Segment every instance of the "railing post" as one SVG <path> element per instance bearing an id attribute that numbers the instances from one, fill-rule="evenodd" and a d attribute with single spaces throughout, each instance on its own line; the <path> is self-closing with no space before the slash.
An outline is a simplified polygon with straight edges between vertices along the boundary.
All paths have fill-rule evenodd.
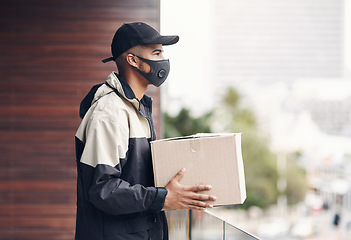
<path id="1" fill-rule="evenodd" d="M 226 224 L 225 223 L 227 222 L 223 221 L 222 220 L 223 226 L 223 235 L 222 239 L 225 240 L 226 238 L 226 225 L 225 227 Z"/>
<path id="2" fill-rule="evenodd" d="M 193 239 L 192 238 L 192 211 L 193 210 L 189 209 L 189 236 L 188 234 L 189 240 Z"/>

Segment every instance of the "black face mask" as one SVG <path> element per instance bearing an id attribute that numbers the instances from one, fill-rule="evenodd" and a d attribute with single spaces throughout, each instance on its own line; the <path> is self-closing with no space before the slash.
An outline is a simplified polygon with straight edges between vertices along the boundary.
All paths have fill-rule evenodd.
<path id="1" fill-rule="evenodd" d="M 170 69 L 170 63 L 168 59 L 166 60 L 151 60 L 140 57 L 136 55 L 134 55 L 150 66 L 150 72 L 148 73 L 143 72 L 137 68 L 133 66 L 140 74 L 152 84 L 157 87 L 159 87 L 166 79 L 169 73 Z"/>

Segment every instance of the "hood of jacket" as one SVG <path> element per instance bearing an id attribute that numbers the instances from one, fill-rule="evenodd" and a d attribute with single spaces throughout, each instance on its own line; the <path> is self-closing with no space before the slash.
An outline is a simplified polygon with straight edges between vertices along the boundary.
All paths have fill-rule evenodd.
<path id="1" fill-rule="evenodd" d="M 104 96 L 112 92 L 116 92 L 120 96 L 126 99 L 133 104 L 136 109 L 139 109 L 140 105 L 139 101 L 136 97 L 134 93 L 126 81 L 121 78 L 116 72 L 112 72 L 108 77 L 105 83 L 98 84 L 92 87 L 86 96 L 85 96 L 80 105 L 79 116 L 83 119 L 85 115 L 91 106 L 98 100 Z M 141 101 L 147 105 L 151 104 L 151 98 L 147 97 L 145 94 Z"/>

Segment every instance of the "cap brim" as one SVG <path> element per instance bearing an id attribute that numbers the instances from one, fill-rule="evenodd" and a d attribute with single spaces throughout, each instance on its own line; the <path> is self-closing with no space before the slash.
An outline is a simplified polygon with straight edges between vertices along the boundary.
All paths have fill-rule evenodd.
<path id="1" fill-rule="evenodd" d="M 171 35 L 167 36 L 160 36 L 156 38 L 149 41 L 147 42 L 150 44 L 154 44 L 171 45 L 177 43 L 179 40 L 179 36 L 177 35 Z"/>

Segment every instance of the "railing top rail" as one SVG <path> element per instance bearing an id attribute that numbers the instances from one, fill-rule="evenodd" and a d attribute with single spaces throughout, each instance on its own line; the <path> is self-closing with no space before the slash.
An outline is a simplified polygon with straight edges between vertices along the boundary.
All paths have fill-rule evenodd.
<path id="1" fill-rule="evenodd" d="M 254 239 L 260 240 L 259 239 L 259 238 L 250 233 L 249 233 L 234 225 L 233 224 L 226 221 L 220 217 L 206 209 L 205 211 L 204 209 L 204 212 L 220 220 L 233 227 L 245 234 L 253 238 Z"/>

